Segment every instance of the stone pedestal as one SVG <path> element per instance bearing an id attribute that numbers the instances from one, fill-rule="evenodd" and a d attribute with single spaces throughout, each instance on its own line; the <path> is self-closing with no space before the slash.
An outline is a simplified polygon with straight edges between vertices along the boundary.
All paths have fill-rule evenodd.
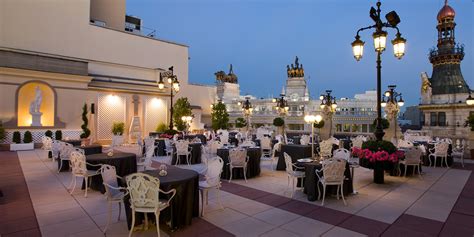
<path id="1" fill-rule="evenodd" d="M 30 113 L 32 117 L 31 127 L 32 126 L 42 126 L 41 122 L 41 118 L 42 114 L 41 112 L 32 112 Z"/>

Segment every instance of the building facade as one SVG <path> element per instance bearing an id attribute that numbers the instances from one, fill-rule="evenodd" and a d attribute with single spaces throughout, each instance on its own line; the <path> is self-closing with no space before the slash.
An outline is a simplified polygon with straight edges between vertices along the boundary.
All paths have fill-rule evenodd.
<path id="1" fill-rule="evenodd" d="M 423 129 L 436 137 L 446 137 L 467 139 L 469 135 L 469 129 L 463 126 L 463 125 L 469 114 L 474 113 L 474 106 L 470 106 L 466 104 L 466 99 L 471 91 L 463 77 L 461 70 L 461 63 L 464 57 L 464 46 L 456 44 L 455 37 L 455 12 L 453 8 L 449 6 L 447 1 L 437 15 L 437 29 L 438 33 L 437 46 L 429 52 L 429 59 L 433 67 L 431 78 L 426 73 L 422 73 L 421 78 L 422 82 L 421 91 L 422 99 L 419 108 L 422 114 Z"/>
<path id="2" fill-rule="evenodd" d="M 138 17 L 125 16 L 125 0 L 40 1 L 30 0 L 0 1 L 0 101 L 0 119 L 7 130 L 6 142 L 10 142 L 12 131 L 31 131 L 37 143 L 46 130 L 62 130 L 65 137 L 78 138 L 80 133 L 82 108 L 85 104 L 93 113 L 88 115 L 91 122 L 90 127 L 96 140 L 106 142 L 112 138 L 111 128 L 113 122 L 124 122 L 127 135 L 131 127 L 143 134 L 154 131 L 159 123 L 169 124 L 170 93 L 169 87 L 159 91 L 157 83 L 160 74 L 172 66 L 180 84 L 180 90 L 175 99 L 181 97 L 187 97 L 193 106 L 193 111 L 205 120 L 210 118 L 210 109 L 208 105 L 213 102 L 216 94 L 215 86 L 194 85 L 188 81 L 188 46 L 158 39 L 155 32 L 146 33 Z M 190 128 L 198 129 L 203 127 L 200 118 L 196 118 Z M 39 111 L 35 111 L 31 104 L 39 99 L 40 105 Z M 33 123 L 33 112 L 40 116 L 40 123 Z"/>

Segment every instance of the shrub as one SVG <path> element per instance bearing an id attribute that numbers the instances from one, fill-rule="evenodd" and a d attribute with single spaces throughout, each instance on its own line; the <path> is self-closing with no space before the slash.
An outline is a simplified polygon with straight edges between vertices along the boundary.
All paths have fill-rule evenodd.
<path id="1" fill-rule="evenodd" d="M 163 123 L 160 123 L 156 128 L 156 132 L 160 132 L 162 133 L 166 131 L 167 129 L 167 125 Z"/>
<path id="2" fill-rule="evenodd" d="M 390 154 L 391 154 L 397 151 L 397 149 L 394 145 L 394 144 L 388 141 L 383 141 L 385 140 L 380 141 L 374 140 L 363 142 L 362 149 L 367 149 L 373 152 L 382 151 L 386 151 Z"/>
<path id="3" fill-rule="evenodd" d="M 242 128 L 247 126 L 247 123 L 244 118 L 240 117 L 236 119 L 235 122 L 235 127 L 238 128 Z"/>
<path id="4" fill-rule="evenodd" d="M 382 129 L 388 129 L 390 125 L 389 121 L 387 119 L 383 118 L 382 117 L 381 123 L 382 121 Z M 372 125 L 375 130 L 377 123 L 377 119 L 374 120 Z"/>
<path id="5" fill-rule="evenodd" d="M 324 120 L 322 120 L 318 123 L 315 123 L 313 124 L 314 128 L 318 128 L 319 129 L 323 128 L 325 124 Z"/>
<path id="6" fill-rule="evenodd" d="M 55 140 L 62 140 L 62 131 L 60 130 L 56 130 L 55 135 Z"/>
<path id="7" fill-rule="evenodd" d="M 280 127 L 284 125 L 285 123 L 283 119 L 284 118 L 278 117 L 273 120 L 273 125 L 277 127 Z"/>
<path id="8" fill-rule="evenodd" d="M 83 123 L 81 126 L 83 132 L 80 136 L 80 138 L 87 138 L 89 137 L 91 132 L 88 128 L 88 123 L 87 112 L 88 114 L 87 104 L 85 103 L 83 107 L 82 117 Z"/>
<path id="9" fill-rule="evenodd" d="M 115 135 L 123 135 L 124 131 L 124 122 L 114 122 L 112 128 L 112 133 Z"/>
<path id="10" fill-rule="evenodd" d="M 6 134 L 5 130 L 1 121 L 0 122 L 0 141 L 4 140 L 6 136 Z"/>
<path id="11" fill-rule="evenodd" d="M 32 135 L 30 131 L 26 131 L 24 134 L 23 142 L 26 143 L 31 143 L 33 140 Z"/>
<path id="12" fill-rule="evenodd" d="M 53 136 L 53 134 L 51 130 L 47 130 L 45 133 L 45 136 L 52 138 Z M 60 140 L 58 139 L 56 138 L 56 140 Z"/>
<path id="13" fill-rule="evenodd" d="M 226 129 L 229 127 L 229 115 L 226 108 L 226 105 L 220 101 L 212 107 L 211 118 L 211 125 L 213 130 Z"/>
<path id="14" fill-rule="evenodd" d="M 187 98 L 183 97 L 184 98 L 179 98 L 176 102 L 173 107 L 173 122 L 176 127 L 178 131 L 182 131 L 186 129 L 187 125 L 182 119 L 183 116 L 190 116 L 192 115 L 192 111 L 191 106 Z"/>
<path id="15" fill-rule="evenodd" d="M 21 133 L 19 131 L 15 131 L 13 134 L 12 142 L 13 140 L 13 142 L 18 144 L 21 143 Z"/>

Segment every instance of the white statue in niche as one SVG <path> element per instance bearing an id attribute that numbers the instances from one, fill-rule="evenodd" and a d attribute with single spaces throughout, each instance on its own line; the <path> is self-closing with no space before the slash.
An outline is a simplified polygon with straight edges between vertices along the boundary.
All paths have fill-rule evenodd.
<path id="1" fill-rule="evenodd" d="M 41 122 L 41 118 L 42 114 L 40 111 L 40 109 L 42 101 L 42 92 L 39 86 L 37 86 L 35 90 L 35 96 L 34 100 L 30 103 L 30 106 L 29 111 L 32 116 L 32 121 L 31 126 L 42 126 Z"/>

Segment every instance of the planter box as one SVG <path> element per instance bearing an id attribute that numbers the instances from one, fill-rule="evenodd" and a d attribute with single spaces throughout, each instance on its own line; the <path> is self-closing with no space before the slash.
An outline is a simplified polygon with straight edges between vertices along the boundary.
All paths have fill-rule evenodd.
<path id="1" fill-rule="evenodd" d="M 10 151 L 16 151 L 29 150 L 33 150 L 34 148 L 34 143 L 26 143 L 22 144 L 10 144 Z"/>

